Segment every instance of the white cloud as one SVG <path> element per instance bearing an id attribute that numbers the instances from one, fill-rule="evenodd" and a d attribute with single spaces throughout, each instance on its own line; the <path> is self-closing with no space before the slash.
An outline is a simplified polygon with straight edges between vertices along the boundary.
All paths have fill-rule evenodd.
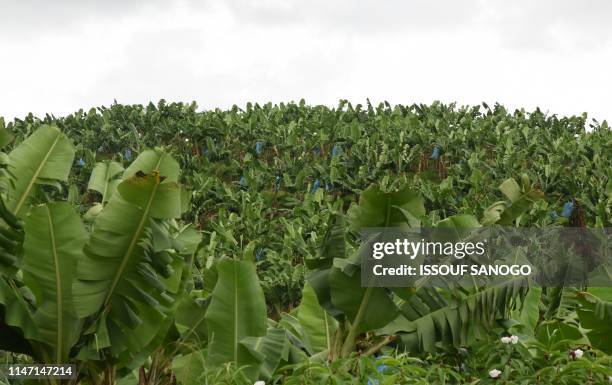
<path id="1" fill-rule="evenodd" d="M 309 2 L 270 0 L 256 2 L 243 0 L 198 2 L 194 0 L 174 2 L 114 1 L 109 2 L 81 1 L 48 2 L 25 0 L 0 5 L 0 115 L 10 118 L 28 113 L 62 115 L 81 108 L 110 104 L 115 99 L 123 103 L 145 103 L 163 98 L 170 101 L 197 101 L 202 108 L 227 107 L 249 101 L 272 102 L 306 99 L 308 103 L 335 105 L 341 97 L 357 102 L 387 100 L 393 103 L 429 102 L 436 100 L 466 104 L 502 102 L 510 107 L 540 108 L 559 114 L 578 114 L 584 111 L 599 119 L 611 118 L 612 76 L 608 68 L 612 59 L 612 26 L 605 16 L 612 14 L 612 3 L 606 0 L 592 0 L 586 8 L 583 2 L 566 0 L 518 1 L 491 0 L 443 1 L 381 1 L 317 0 Z"/>

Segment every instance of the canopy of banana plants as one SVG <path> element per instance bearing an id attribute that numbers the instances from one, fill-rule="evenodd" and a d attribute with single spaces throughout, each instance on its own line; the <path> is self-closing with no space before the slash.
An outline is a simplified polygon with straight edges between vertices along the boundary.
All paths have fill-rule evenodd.
<path id="1" fill-rule="evenodd" d="M 362 284 L 359 253 L 365 228 L 451 228 L 457 240 L 467 235 L 462 229 L 500 226 L 519 228 L 612 228 L 612 134 L 607 122 L 589 121 L 586 116 L 559 117 L 538 111 L 507 111 L 503 106 L 407 105 L 341 103 L 335 108 L 297 103 L 236 106 L 229 110 L 200 111 L 195 104 L 161 102 L 145 106 L 115 104 L 61 117 L 49 116 L 0 121 L 0 384 L 25 384 L 32 380 L 12 371 L 19 366 L 73 364 L 74 374 L 69 378 L 40 377 L 42 383 L 95 385 L 296 384 L 601 384 L 612 382 L 612 268 L 600 265 L 601 286 L 545 287 L 527 278 L 480 282 L 451 289 L 437 286 L 371 287 Z"/>

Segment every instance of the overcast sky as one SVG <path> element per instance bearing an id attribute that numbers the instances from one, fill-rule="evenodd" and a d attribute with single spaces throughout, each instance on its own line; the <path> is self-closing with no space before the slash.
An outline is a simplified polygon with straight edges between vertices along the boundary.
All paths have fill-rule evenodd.
<path id="1" fill-rule="evenodd" d="M 60 0 L 0 0 L 0 115 L 10 119 L 27 113 L 63 115 L 82 108 L 111 104 L 115 98 L 119 103 L 145 103 L 163 98 L 169 101 L 196 101 L 202 109 L 243 105 L 248 101 L 275 102 L 305 99 L 308 103 L 335 105 L 340 97 L 356 102 L 374 101 L 409 104 L 437 100 L 467 104 L 500 102 L 510 107 L 540 108 L 561 115 L 586 113 L 600 120 L 612 118 L 612 0 L 370 0 L 271 0 L 257 1 L 235 0 L 216 1 Z"/>

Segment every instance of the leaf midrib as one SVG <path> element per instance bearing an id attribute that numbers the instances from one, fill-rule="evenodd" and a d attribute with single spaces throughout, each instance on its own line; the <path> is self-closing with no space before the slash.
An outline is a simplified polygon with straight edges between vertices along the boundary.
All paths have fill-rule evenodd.
<path id="1" fill-rule="evenodd" d="M 49 207 L 45 205 L 48 220 L 50 240 L 55 272 L 56 290 L 57 322 L 57 341 L 56 346 L 57 350 L 56 355 L 56 363 L 61 363 L 63 343 L 63 300 L 61 286 L 62 288 L 62 283 L 60 271 L 58 255 L 53 222 Z"/>
<path id="2" fill-rule="evenodd" d="M 321 309 L 323 310 L 323 314 L 325 326 L 326 339 L 326 343 L 328 351 L 331 351 L 331 339 L 328 321 L 328 318 L 325 309 Z"/>
<path id="3" fill-rule="evenodd" d="M 238 365 L 238 294 L 237 273 L 237 269 L 236 262 L 233 263 L 234 287 L 234 349 L 233 353 L 234 357 L 234 362 Z"/>

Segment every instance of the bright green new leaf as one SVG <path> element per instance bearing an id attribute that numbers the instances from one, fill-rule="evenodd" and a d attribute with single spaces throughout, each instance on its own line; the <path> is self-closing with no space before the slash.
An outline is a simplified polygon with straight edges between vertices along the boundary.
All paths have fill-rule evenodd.
<path id="1" fill-rule="evenodd" d="M 36 295 L 37 307 L 34 317 L 40 338 L 47 345 L 41 348 L 47 356 L 47 362 L 63 363 L 68 362 L 70 350 L 79 337 L 80 321 L 74 311 L 72 304 L 72 285 L 76 263 L 83 255 L 83 247 L 88 237 L 78 215 L 68 203 L 53 203 L 34 207 L 30 211 L 25 223 L 24 257 L 23 261 L 24 279 Z"/>
<path id="2" fill-rule="evenodd" d="M 217 269 L 219 276 L 212 295 L 212 299 L 205 317 L 209 336 L 208 363 L 212 368 L 217 368 L 228 362 L 232 362 L 238 367 L 245 367 L 245 374 L 252 379 L 256 379 L 261 363 L 260 358 L 253 354 L 246 346 L 240 343 L 247 337 L 260 337 L 266 335 L 266 308 L 264 295 L 258 280 L 254 265 L 251 261 L 224 259 L 217 263 Z"/>
<path id="3" fill-rule="evenodd" d="M 17 146 L 10 154 L 10 170 L 15 176 L 12 186 L 8 185 L 8 193 L 6 204 L 11 213 L 22 216 L 25 214 L 26 202 L 31 195 L 36 184 L 53 184 L 59 181 L 66 181 L 74 158 L 74 147 L 68 138 L 55 126 L 45 125 L 36 130 L 32 135 Z"/>

